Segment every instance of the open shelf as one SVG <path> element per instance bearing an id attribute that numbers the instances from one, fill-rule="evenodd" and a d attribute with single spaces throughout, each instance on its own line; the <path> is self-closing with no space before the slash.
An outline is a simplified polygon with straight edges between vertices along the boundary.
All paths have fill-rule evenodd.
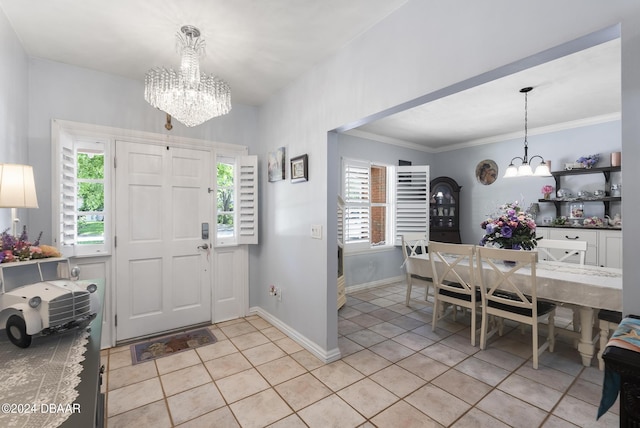
<path id="1" fill-rule="evenodd" d="M 605 180 L 605 184 L 609 184 L 612 172 L 618 172 L 622 170 L 620 166 L 615 167 L 609 166 L 608 167 L 586 168 L 575 168 L 570 170 L 556 171 L 551 173 L 556 183 L 556 190 L 561 188 L 561 177 L 566 176 L 577 175 L 594 174 L 603 173 Z M 621 202 L 622 198 L 619 196 L 609 196 L 607 190 L 607 196 L 600 198 L 594 199 L 572 198 L 571 200 L 557 199 L 539 199 L 538 203 L 554 203 L 556 210 L 556 216 L 561 217 L 561 208 L 563 204 L 578 203 L 591 203 L 600 202 L 604 204 L 604 211 L 605 215 L 610 215 L 610 202 Z"/>

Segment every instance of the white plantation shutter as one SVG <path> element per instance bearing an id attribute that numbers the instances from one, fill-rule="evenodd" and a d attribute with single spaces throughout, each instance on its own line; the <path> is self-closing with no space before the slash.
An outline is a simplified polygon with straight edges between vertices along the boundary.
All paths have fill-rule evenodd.
<path id="1" fill-rule="evenodd" d="M 344 160 L 343 170 L 345 175 L 343 182 L 345 187 L 343 191 L 345 206 L 345 214 L 344 237 L 345 243 L 365 242 L 369 243 L 370 233 L 370 214 L 369 210 L 370 198 L 370 164 L 367 162 L 352 160 Z"/>
<path id="2" fill-rule="evenodd" d="M 339 247 L 343 248 L 344 246 L 345 233 L 344 218 L 344 209 L 345 207 L 343 198 L 338 194 L 337 211 L 337 242 Z"/>
<path id="3" fill-rule="evenodd" d="M 395 237 L 396 245 L 401 245 L 401 235 L 408 233 L 426 233 L 427 240 L 429 236 L 429 193 L 430 189 L 429 170 L 429 166 L 424 165 L 398 166 L 396 171 L 396 222 Z"/>
<path id="4" fill-rule="evenodd" d="M 76 166 L 73 139 L 65 133 L 60 133 L 60 190 L 59 188 L 60 200 L 59 237 L 58 236 L 60 250 L 65 257 L 70 257 L 75 255 L 75 245 L 77 236 L 76 227 L 76 214 L 75 210 L 77 202 L 76 195 Z"/>
<path id="5" fill-rule="evenodd" d="M 238 244 L 258 244 L 258 220 L 257 216 L 258 210 L 258 186 L 257 163 L 257 156 L 241 156 L 237 157 L 239 174 L 237 178 L 238 188 L 238 240 Z"/>

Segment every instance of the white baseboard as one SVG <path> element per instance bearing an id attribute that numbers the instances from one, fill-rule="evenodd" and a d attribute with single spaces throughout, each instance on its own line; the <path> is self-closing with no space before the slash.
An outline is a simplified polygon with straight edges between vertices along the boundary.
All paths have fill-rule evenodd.
<path id="1" fill-rule="evenodd" d="M 406 280 L 406 275 L 400 275 L 402 276 L 393 277 L 367 283 L 352 285 L 345 287 L 345 292 L 350 293 L 378 287 L 404 281 Z"/>
<path id="2" fill-rule="evenodd" d="M 291 327 L 269 313 L 258 307 L 252 307 L 248 309 L 250 314 L 256 314 L 270 323 L 284 333 L 293 340 L 311 353 L 325 363 L 329 363 L 341 359 L 341 354 L 339 348 L 335 348 L 331 350 L 326 351 L 315 343 Z"/>

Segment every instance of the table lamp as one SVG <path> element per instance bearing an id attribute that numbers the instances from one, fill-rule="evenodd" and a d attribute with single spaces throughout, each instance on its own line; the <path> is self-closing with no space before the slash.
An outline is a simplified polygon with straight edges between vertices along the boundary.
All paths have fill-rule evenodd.
<path id="1" fill-rule="evenodd" d="M 19 220 L 17 217 L 17 208 L 38 208 L 38 205 L 32 166 L 16 164 L 0 164 L 0 208 L 11 208 L 12 226 L 12 232 L 13 236 L 17 236 L 17 232 Z"/>

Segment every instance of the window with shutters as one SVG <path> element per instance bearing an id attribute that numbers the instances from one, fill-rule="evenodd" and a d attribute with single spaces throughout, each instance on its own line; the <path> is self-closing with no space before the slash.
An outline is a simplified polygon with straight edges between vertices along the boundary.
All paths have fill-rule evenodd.
<path id="1" fill-rule="evenodd" d="M 68 136 L 61 135 L 61 154 L 60 200 L 60 212 L 59 243 L 62 252 L 66 257 L 108 254 L 110 249 L 109 234 L 110 215 L 109 180 L 110 168 L 105 167 L 109 157 L 106 151 L 108 145 L 101 141 L 90 141 L 74 139 Z"/>
<path id="2" fill-rule="evenodd" d="M 343 159 L 343 170 L 344 178 L 343 182 L 344 216 L 344 241 L 346 246 L 353 250 L 392 245 L 391 225 L 392 217 L 391 203 L 392 199 L 391 188 L 389 181 L 389 167 L 385 165 L 375 164 L 366 161 Z"/>
<path id="3" fill-rule="evenodd" d="M 398 245 L 402 234 L 413 232 L 420 232 L 428 235 L 429 226 L 428 207 L 429 179 L 429 166 L 401 166 L 385 165 L 362 160 L 343 158 L 342 196 L 344 201 L 344 222 L 343 226 L 344 242 L 348 251 L 356 251 Z"/>
<path id="4" fill-rule="evenodd" d="M 217 155 L 216 203 L 217 219 L 215 241 L 216 246 L 226 246 L 242 244 L 254 244 L 258 243 L 257 206 L 257 156 L 241 156 Z"/>

